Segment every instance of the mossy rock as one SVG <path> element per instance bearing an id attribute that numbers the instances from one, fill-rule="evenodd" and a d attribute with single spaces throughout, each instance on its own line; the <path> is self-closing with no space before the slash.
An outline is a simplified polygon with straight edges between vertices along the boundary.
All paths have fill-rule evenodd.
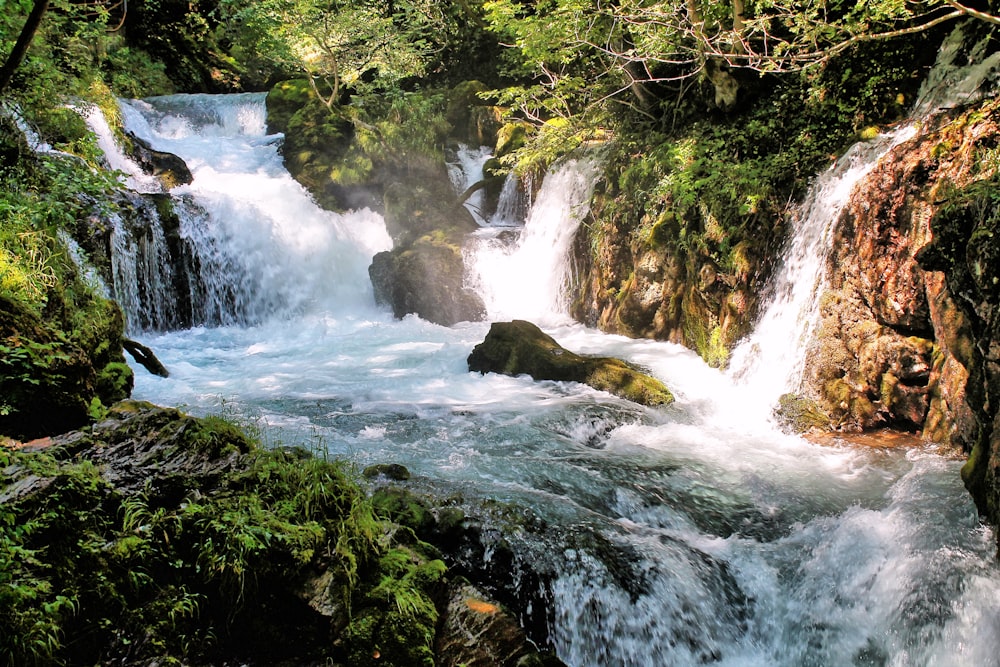
<path id="1" fill-rule="evenodd" d="M 454 138 L 463 143 L 481 146 L 495 146 L 500 126 L 498 110 L 478 95 L 489 90 L 488 86 L 476 80 L 463 82 L 455 86 L 448 94 L 447 108 L 445 114 L 446 119 L 451 126 Z"/>
<path id="2" fill-rule="evenodd" d="M 585 357 L 566 350 L 534 324 L 523 320 L 493 323 L 483 343 L 476 346 L 468 358 L 469 371 L 492 372 L 515 376 L 525 374 L 536 380 L 572 381 L 582 383 L 643 405 L 651 406 L 668 405 L 674 401 L 672 393 L 657 379 L 633 368 L 619 359 L 608 357 Z"/>
<path id="3" fill-rule="evenodd" d="M 294 79 L 280 82 L 273 86 L 266 96 L 267 128 L 269 133 L 287 133 L 292 116 L 301 109 L 312 99 L 313 91 L 307 79 Z"/>
<path id="4" fill-rule="evenodd" d="M 417 495 L 407 489 L 397 486 L 386 486 L 377 489 L 372 496 L 372 504 L 377 514 L 393 522 L 412 529 L 417 536 L 425 536 L 435 529 L 436 521 L 427 503 Z"/>
<path id="5" fill-rule="evenodd" d="M 29 439 L 61 433 L 84 425 L 89 420 L 89 408 L 97 393 L 97 375 L 90 356 L 61 330 L 47 323 L 17 301 L 0 296 L 0 433 L 20 439 Z"/>
<path id="6" fill-rule="evenodd" d="M 524 146 L 532 129 L 529 124 L 522 122 L 512 122 L 504 125 L 498 130 L 496 143 L 494 149 L 494 154 L 499 157 L 510 153 Z"/>
<path id="7" fill-rule="evenodd" d="M 377 303 L 390 306 L 395 317 L 401 318 L 409 314 L 416 314 L 426 320 L 445 326 L 451 326 L 462 321 L 479 321 L 485 316 L 485 307 L 480 297 L 464 285 L 465 267 L 461 246 L 457 238 L 438 232 L 420 238 L 412 246 L 379 253 L 373 258 L 369 271 Z"/>
<path id="8" fill-rule="evenodd" d="M 795 433 L 805 433 L 816 429 L 829 430 L 833 427 L 830 418 L 822 409 L 817 402 L 802 396 L 790 393 L 780 396 L 778 405 L 774 411 L 775 416 L 784 427 Z"/>

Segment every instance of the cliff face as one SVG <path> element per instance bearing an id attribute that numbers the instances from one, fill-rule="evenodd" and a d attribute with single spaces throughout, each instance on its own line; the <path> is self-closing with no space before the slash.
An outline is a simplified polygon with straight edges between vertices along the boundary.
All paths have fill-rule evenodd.
<path id="1" fill-rule="evenodd" d="M 996 116 L 1000 101 L 993 99 L 970 107 L 954 110 L 936 119 L 933 127 L 893 149 L 859 185 L 837 226 L 828 268 L 829 286 L 823 296 L 819 324 L 809 354 L 802 392 L 817 401 L 839 429 L 862 430 L 888 426 L 920 433 L 927 440 L 954 445 L 971 455 L 962 475 L 983 516 L 993 524 L 1000 523 L 1000 370 L 995 362 L 1000 335 L 995 313 L 1000 296 L 998 270 L 1000 238 L 996 233 L 1000 204 L 996 196 L 1000 134 Z"/>
<path id="2" fill-rule="evenodd" d="M 994 100 L 972 108 L 950 112 L 934 122 L 936 126 L 895 147 L 858 186 L 837 226 L 828 268 L 829 288 L 823 296 L 819 324 L 808 358 L 803 391 L 817 401 L 840 429 L 861 430 L 889 426 L 921 433 L 928 440 L 959 445 L 968 452 L 975 443 L 978 423 L 965 388 L 970 371 L 982 363 L 975 353 L 977 341 L 967 318 L 975 315 L 956 302 L 950 267 L 941 262 L 921 261 L 921 252 L 936 238 L 931 222 L 937 212 L 956 194 L 976 182 L 992 178 L 997 166 L 991 152 L 998 139 Z"/>

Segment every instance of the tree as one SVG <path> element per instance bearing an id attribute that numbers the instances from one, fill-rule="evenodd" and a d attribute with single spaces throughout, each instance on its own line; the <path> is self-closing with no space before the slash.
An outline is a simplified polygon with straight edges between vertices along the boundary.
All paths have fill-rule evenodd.
<path id="1" fill-rule="evenodd" d="M 27 19 L 24 24 L 13 47 L 0 71 L 0 94 L 4 91 L 9 84 L 15 72 L 22 62 L 48 8 L 50 0 L 34 0 Z"/>
<path id="2" fill-rule="evenodd" d="M 960 4 L 957 0 L 871 0 L 860 2 L 812 0 L 728 0 L 542 0 L 530 3 L 519 0 L 491 0 L 485 4 L 492 25 L 510 47 L 518 51 L 523 62 L 535 66 L 535 85 L 508 91 L 507 100 L 519 102 L 528 116 L 539 119 L 570 113 L 613 99 L 649 114 L 651 84 L 672 83 L 682 93 L 687 82 L 704 76 L 716 87 L 718 106 L 730 106 L 735 93 L 733 72 L 740 70 L 767 73 L 788 73 L 818 65 L 862 41 L 886 39 L 917 33 L 966 15 L 996 21 L 995 17 Z"/>
<path id="3" fill-rule="evenodd" d="M 0 70 L 0 94 L 7 88 L 24 59 L 32 42 L 40 27 L 43 19 L 50 6 L 76 15 L 85 20 L 92 21 L 103 26 L 110 25 L 109 20 L 112 14 L 116 12 L 120 14 L 119 21 L 108 31 L 116 31 L 122 27 L 127 11 L 127 0 L 85 0 L 78 2 L 63 0 L 52 3 L 48 0 L 0 0 L 0 9 L 6 11 L 10 6 L 29 12 L 17 39 Z"/>

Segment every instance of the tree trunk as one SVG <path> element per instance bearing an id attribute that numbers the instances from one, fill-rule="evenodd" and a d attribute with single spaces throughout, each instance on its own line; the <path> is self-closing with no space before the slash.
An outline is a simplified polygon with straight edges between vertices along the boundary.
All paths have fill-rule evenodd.
<path id="1" fill-rule="evenodd" d="M 4 91 L 9 84 L 15 72 L 23 60 L 30 44 L 40 25 L 42 19 L 49 5 L 49 0 L 36 0 L 15 44 L 0 72 L 0 94 Z"/>

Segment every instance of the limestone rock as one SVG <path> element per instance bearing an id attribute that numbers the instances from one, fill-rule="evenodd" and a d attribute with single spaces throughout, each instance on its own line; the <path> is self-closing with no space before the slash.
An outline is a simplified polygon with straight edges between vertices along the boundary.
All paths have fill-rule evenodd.
<path id="1" fill-rule="evenodd" d="M 585 357 L 567 350 L 533 324 L 522 319 L 509 322 L 493 323 L 483 343 L 476 346 L 468 358 L 469 370 L 483 373 L 494 372 L 510 375 L 526 374 L 537 380 L 550 380 L 579 382 L 641 404 L 650 406 L 665 405 L 673 402 L 673 395 L 660 381 L 629 366 L 621 360 L 607 357 Z"/>

